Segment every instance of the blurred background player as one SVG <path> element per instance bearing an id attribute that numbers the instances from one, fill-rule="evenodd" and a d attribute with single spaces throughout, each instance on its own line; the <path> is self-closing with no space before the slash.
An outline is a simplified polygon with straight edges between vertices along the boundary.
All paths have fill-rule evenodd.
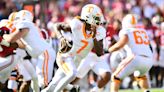
<path id="1" fill-rule="evenodd" d="M 17 61 L 16 65 L 17 64 L 19 68 L 18 69 L 21 75 L 22 74 L 24 77 L 25 81 L 23 81 L 22 85 L 20 87 L 19 91 L 22 92 L 27 92 L 28 90 L 28 88 L 30 84 L 30 80 L 33 79 L 37 79 L 36 76 L 37 78 L 34 67 L 33 66 L 29 61 L 25 62 L 22 62 L 25 60 L 23 60 L 26 55 L 27 55 L 25 51 L 26 50 L 17 50 L 16 54 L 17 53 L 20 53 L 18 54 L 23 57 L 19 57 L 19 59 L 15 61 Z M 6 22 L 5 22 L 2 24 L 9 28 L 11 32 L 9 33 L 12 33 L 16 31 L 16 29 L 13 22 L 14 22 L 14 20 L 16 16 L 17 12 L 12 12 L 14 13 L 11 13 L 8 19 L 10 21 Z M 14 82 L 10 82 L 10 83 L 14 83 L 14 84 L 9 84 L 9 86 L 11 85 L 15 85 L 15 83 Z M 21 44 L 20 43 L 17 39 L 17 43 Z M 24 46 L 23 44 L 20 48 L 24 47 Z M 38 85 L 36 83 L 36 81 L 34 85 Z M 35 91 L 36 91 L 35 87 L 34 90 Z M 27 73 L 27 77 L 26 75 Z M 29 77 L 30 75 L 30 79 Z M 25 72 L 22 72 L 23 71 Z"/>
<path id="2" fill-rule="evenodd" d="M 17 43 L 17 42 L 12 43 L 8 43 L 6 40 L 6 46 L 4 43 L 4 47 L 3 45 L 1 51 L 0 56 L 1 60 L 1 64 L 3 67 L 1 71 L 1 79 L 2 77 L 1 82 L 2 84 L 6 82 L 10 75 L 10 73 L 16 64 L 20 62 L 18 61 L 21 60 L 21 59 L 24 55 L 23 51 L 19 50 L 21 49 L 16 49 L 21 46 L 23 45 Z M 1 20 L 0 24 L 1 26 L 1 46 L 3 43 L 3 38 L 4 34 L 9 34 L 13 31 L 15 27 L 13 26 L 13 22 L 11 18 L 10 19 L 10 16 L 8 20 Z M 3 87 L 2 85 L 1 87 Z"/>
<path id="3" fill-rule="evenodd" d="M 18 12 L 15 18 L 14 23 L 15 28 L 16 26 L 16 31 L 12 32 L 11 34 L 5 35 L 4 36 L 4 37 L 7 41 L 11 43 L 16 42 L 19 38 L 24 45 L 24 49 L 28 52 L 31 57 L 36 57 L 43 53 L 46 49 L 48 45 L 41 37 L 40 39 L 40 35 L 38 29 L 37 29 L 32 21 L 33 21 L 33 17 L 32 13 L 26 10 L 22 10 Z M 32 85 L 35 87 L 33 87 L 37 92 L 39 91 L 39 87 L 36 85 Z M 36 78 L 32 80 L 36 83 L 38 83 L 38 82 L 37 78 Z"/>
<path id="4" fill-rule="evenodd" d="M 111 92 L 118 92 L 120 84 L 122 79 L 131 74 L 135 71 L 137 70 L 141 73 L 140 74 L 138 77 L 138 82 L 141 88 L 145 92 L 149 92 L 147 89 L 149 88 L 148 81 L 148 80 L 145 74 L 147 73 L 152 66 L 153 65 L 152 56 L 152 51 L 150 50 L 149 43 L 149 39 L 147 34 L 145 30 L 143 29 L 139 29 L 135 28 L 136 24 L 137 24 L 137 20 L 135 15 L 133 14 L 129 14 L 125 16 L 122 21 L 122 29 L 119 34 L 119 38 L 120 37 L 118 42 L 109 48 L 109 52 L 112 53 L 110 52 L 116 51 L 120 49 L 126 45 L 127 44 L 131 50 L 133 54 L 128 56 L 121 62 L 116 70 L 113 74 L 112 77 L 111 88 Z M 144 49 L 145 52 L 141 51 Z M 142 62 L 145 61 L 144 63 Z"/>
<path id="5" fill-rule="evenodd" d="M 33 57 L 32 62 L 35 67 L 36 71 L 39 81 L 38 80 L 39 87 L 43 89 L 43 88 L 47 87 L 49 83 L 52 79 L 53 76 L 54 64 L 56 57 L 56 53 L 51 44 L 51 39 L 48 34 L 46 30 L 44 29 L 40 29 L 40 33 L 42 38 L 48 43 L 49 46 L 50 47 L 46 49 L 46 51 L 36 58 L 34 58 Z"/>

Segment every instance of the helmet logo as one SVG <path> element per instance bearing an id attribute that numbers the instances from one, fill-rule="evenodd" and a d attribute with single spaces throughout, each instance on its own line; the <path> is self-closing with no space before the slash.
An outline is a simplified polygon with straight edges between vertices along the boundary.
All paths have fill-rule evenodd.
<path id="1" fill-rule="evenodd" d="M 90 14 L 92 12 L 94 7 L 92 6 L 88 6 L 87 8 L 89 9 L 87 10 Z"/>

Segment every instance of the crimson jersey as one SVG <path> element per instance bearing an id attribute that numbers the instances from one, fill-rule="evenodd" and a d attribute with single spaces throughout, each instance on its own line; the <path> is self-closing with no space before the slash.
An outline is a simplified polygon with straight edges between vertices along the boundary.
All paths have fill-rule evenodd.
<path id="1" fill-rule="evenodd" d="M 2 49 L 3 49 L 0 53 L 0 57 L 5 57 L 9 55 L 13 54 L 13 52 L 15 49 L 11 47 L 8 47 L 1 45 Z M 10 30 L 6 27 L 1 27 L 0 30 L 0 43 L 2 41 L 3 37 L 2 38 L 3 34 L 9 34 L 10 32 Z"/>

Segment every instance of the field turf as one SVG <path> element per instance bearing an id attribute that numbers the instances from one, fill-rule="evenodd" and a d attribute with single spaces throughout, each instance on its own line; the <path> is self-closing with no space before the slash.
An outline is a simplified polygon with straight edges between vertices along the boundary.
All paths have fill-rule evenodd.
<path id="1" fill-rule="evenodd" d="M 127 89 L 125 90 L 121 90 L 118 92 L 144 92 L 140 90 L 135 90 Z M 162 89 L 156 88 L 152 88 L 154 89 L 150 89 L 150 92 L 164 92 L 164 88 Z"/>

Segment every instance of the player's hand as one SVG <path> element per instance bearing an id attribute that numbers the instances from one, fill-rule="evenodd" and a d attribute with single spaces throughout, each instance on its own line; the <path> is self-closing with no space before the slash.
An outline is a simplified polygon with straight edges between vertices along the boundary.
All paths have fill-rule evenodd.
<path id="1" fill-rule="evenodd" d="M 3 47 L 2 49 L 1 45 L 8 47 L 10 46 L 10 43 L 9 43 L 2 38 L 4 37 L 0 37 L 0 52 L 3 51 Z"/>
<path id="2" fill-rule="evenodd" d="M 72 45 L 73 44 L 68 43 L 70 42 L 68 41 L 63 37 L 61 39 L 60 37 L 59 50 L 59 51 L 63 53 L 67 52 L 71 49 Z"/>
<path id="3" fill-rule="evenodd" d="M 6 40 L 1 37 L 0 38 L 0 45 L 2 45 L 8 47 L 10 46 L 10 43 L 6 41 Z"/>

